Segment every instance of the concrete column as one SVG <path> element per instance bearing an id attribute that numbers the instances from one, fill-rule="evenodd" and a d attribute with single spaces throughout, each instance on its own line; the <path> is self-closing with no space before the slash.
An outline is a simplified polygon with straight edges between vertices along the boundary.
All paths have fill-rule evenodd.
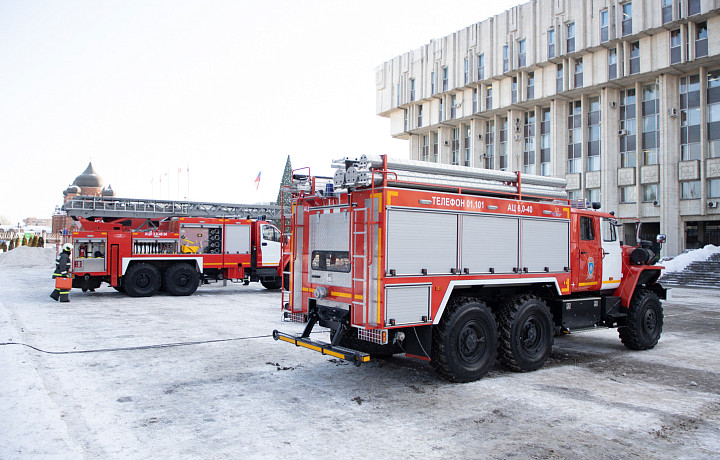
<path id="1" fill-rule="evenodd" d="M 679 106 L 679 79 L 676 75 L 664 74 L 659 77 L 659 85 L 660 115 L 659 119 L 660 141 L 660 200 L 661 204 L 660 227 L 660 232 L 667 235 L 667 242 L 663 248 L 663 255 L 675 256 L 682 251 L 684 239 L 679 211 L 680 191 L 678 179 L 678 165 L 680 158 L 680 148 L 679 141 L 680 137 Z M 670 112 L 674 109 L 676 115 L 671 117 Z"/>

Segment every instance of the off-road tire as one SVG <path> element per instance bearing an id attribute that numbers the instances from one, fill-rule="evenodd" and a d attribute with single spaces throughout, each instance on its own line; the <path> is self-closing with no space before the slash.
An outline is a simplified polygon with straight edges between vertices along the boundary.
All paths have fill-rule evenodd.
<path id="1" fill-rule="evenodd" d="M 275 277 L 272 281 L 268 280 L 262 280 L 260 281 L 261 285 L 267 289 L 272 290 L 280 289 L 282 286 L 282 282 L 280 277 Z"/>
<path id="2" fill-rule="evenodd" d="M 137 263 L 129 268 L 124 278 L 124 282 L 125 292 L 132 297 L 148 297 L 157 293 L 160 287 L 161 281 L 160 271 L 153 265 L 146 263 Z"/>
<path id="3" fill-rule="evenodd" d="M 167 269 L 164 276 L 164 286 L 167 293 L 174 296 L 187 296 L 193 294 L 197 289 L 199 285 L 199 275 L 196 269 L 191 265 L 184 263 L 176 263 Z"/>
<path id="4" fill-rule="evenodd" d="M 450 301 L 438 325 L 433 328 L 432 339 L 431 364 L 434 369 L 442 378 L 454 382 L 468 382 L 477 380 L 483 377 L 494 364 L 497 351 L 497 325 L 495 317 L 490 308 L 478 299 L 464 298 L 455 298 Z"/>
<path id="5" fill-rule="evenodd" d="M 618 329 L 619 336 L 623 344 L 627 347 L 634 350 L 644 350 L 653 348 L 658 342 L 662 332 L 663 322 L 663 310 L 660 301 L 655 293 L 647 289 L 638 289 L 633 296 L 628 311 L 627 316 L 622 324 Z"/>
<path id="6" fill-rule="evenodd" d="M 522 295 L 511 298 L 503 305 L 498 313 L 499 335 L 498 355 L 502 363 L 511 370 L 520 372 L 533 371 L 543 366 L 550 354 L 554 339 L 554 331 L 552 315 L 544 301 L 538 297 L 531 295 Z"/>

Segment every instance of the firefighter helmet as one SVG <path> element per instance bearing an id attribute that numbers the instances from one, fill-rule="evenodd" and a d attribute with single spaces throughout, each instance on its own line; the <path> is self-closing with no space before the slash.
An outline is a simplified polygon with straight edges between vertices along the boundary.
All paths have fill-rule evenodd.
<path id="1" fill-rule="evenodd" d="M 62 246 L 62 250 L 65 252 L 71 252 L 73 248 L 72 244 L 68 243 L 67 243 Z"/>

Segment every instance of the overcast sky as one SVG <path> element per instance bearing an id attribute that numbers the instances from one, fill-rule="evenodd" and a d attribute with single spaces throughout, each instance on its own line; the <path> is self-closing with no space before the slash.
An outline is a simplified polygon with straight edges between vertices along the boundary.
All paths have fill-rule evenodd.
<path id="1" fill-rule="evenodd" d="M 323 1 L 46 1 L 0 0 L 0 206 L 0 214 L 16 222 L 25 217 L 49 217 L 62 199 L 62 192 L 85 168 L 90 159 L 106 185 L 111 184 L 119 197 L 176 199 L 244 203 L 275 200 L 285 161 L 289 154 L 294 168 L 309 166 L 315 174 L 328 173 L 332 158 L 386 153 L 392 156 L 408 157 L 408 143 L 390 138 L 390 121 L 375 114 L 375 67 L 396 56 L 504 10 L 522 1 L 405 0 Z M 262 176 L 258 191 L 253 181 L 261 170 Z"/>

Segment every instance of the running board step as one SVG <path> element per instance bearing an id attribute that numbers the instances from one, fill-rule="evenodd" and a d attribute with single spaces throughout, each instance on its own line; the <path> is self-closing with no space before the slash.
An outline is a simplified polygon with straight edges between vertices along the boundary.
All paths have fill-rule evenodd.
<path id="1" fill-rule="evenodd" d="M 334 347 L 327 343 L 308 339 L 289 334 L 284 333 L 274 330 L 272 334 L 274 340 L 281 340 L 293 344 L 298 347 L 302 347 L 319 352 L 324 355 L 328 355 L 348 361 L 352 362 L 357 366 L 370 361 L 370 356 L 369 354 L 346 348 L 337 346 Z"/>

